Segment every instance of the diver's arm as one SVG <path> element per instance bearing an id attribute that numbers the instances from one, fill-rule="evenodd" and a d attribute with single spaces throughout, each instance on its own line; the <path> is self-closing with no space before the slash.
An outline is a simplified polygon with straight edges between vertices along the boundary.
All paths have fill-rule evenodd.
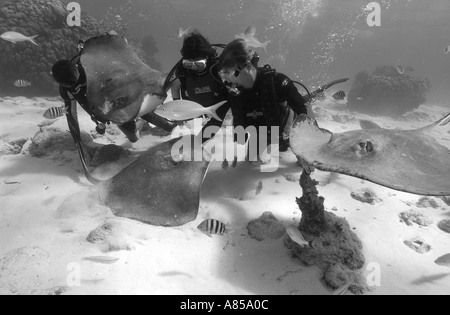
<path id="1" fill-rule="evenodd" d="M 174 81 L 171 86 L 171 91 L 173 99 L 174 100 L 180 100 L 181 98 L 181 81 L 178 79 Z"/>
<path id="2" fill-rule="evenodd" d="M 288 106 L 294 111 L 296 115 L 305 114 L 309 116 L 310 118 L 315 119 L 315 116 L 311 104 L 307 103 L 296 87 L 293 82 L 289 80 L 290 81 L 286 85 L 282 85 L 283 93 L 285 95 Z"/>

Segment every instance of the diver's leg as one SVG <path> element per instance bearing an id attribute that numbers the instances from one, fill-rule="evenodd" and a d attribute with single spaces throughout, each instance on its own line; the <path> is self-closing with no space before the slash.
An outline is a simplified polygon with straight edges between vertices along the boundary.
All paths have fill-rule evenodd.
<path id="1" fill-rule="evenodd" d="M 176 128 L 177 124 L 172 122 L 170 122 L 162 117 L 154 113 L 150 113 L 141 117 L 141 118 L 154 125 L 168 132 L 171 132 Z"/>
<path id="2" fill-rule="evenodd" d="M 136 123 L 133 119 L 133 121 L 128 122 L 118 126 L 119 128 L 125 135 L 129 140 L 129 141 L 133 143 L 137 142 L 139 138 L 138 139 Z"/>
<path id="3" fill-rule="evenodd" d="M 279 152 L 286 152 L 290 146 L 289 138 L 290 136 L 291 129 L 293 125 L 295 118 L 295 113 L 289 107 L 287 110 L 283 112 L 282 122 L 282 126 L 280 126 L 280 135 L 279 148 Z"/>

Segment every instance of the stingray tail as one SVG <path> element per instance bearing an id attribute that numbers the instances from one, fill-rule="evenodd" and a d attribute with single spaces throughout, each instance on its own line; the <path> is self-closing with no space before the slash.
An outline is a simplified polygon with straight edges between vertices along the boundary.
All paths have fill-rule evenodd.
<path id="1" fill-rule="evenodd" d="M 94 185 L 97 185 L 101 183 L 102 181 L 92 176 L 92 175 L 88 169 L 87 165 L 86 164 L 84 155 L 83 150 L 79 141 L 76 142 L 78 150 L 78 151 L 83 169 L 83 170 L 88 181 Z"/>
<path id="2" fill-rule="evenodd" d="M 214 118 L 215 119 L 221 122 L 224 121 L 218 116 L 217 111 L 217 110 L 223 106 L 228 101 L 223 101 L 213 106 L 208 108 L 208 110 L 207 114 Z"/>
<path id="3" fill-rule="evenodd" d="M 449 122 L 450 124 L 450 113 L 448 114 L 442 119 L 438 122 L 438 126 L 444 126 L 448 124 Z"/>

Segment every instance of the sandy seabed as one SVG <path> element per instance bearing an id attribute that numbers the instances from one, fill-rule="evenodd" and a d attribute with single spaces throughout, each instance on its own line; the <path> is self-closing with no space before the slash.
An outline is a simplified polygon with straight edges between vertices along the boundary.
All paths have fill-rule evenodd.
<path id="1" fill-rule="evenodd" d="M 261 173 L 258 167 L 242 162 L 235 168 L 222 169 L 222 162 L 212 163 L 203 186 L 198 219 L 181 227 L 171 228 L 149 226 L 141 223 L 114 217 L 110 210 L 95 200 L 91 185 L 84 178 L 76 151 L 60 150 L 43 157 L 33 157 L 29 151 L 31 139 L 41 128 L 58 128 L 68 132 L 65 117 L 50 123 L 41 116 L 49 107 L 63 105 L 56 99 L 0 98 L 0 149 L 3 155 L 0 160 L 0 294 L 197 294 L 252 295 L 257 294 L 328 295 L 332 293 L 322 282 L 323 271 L 316 267 L 305 267 L 295 260 L 284 243 L 284 237 L 274 240 L 257 241 L 249 237 L 247 224 L 269 210 L 285 226 L 299 223 L 302 216 L 295 199 L 303 194 L 298 182 L 301 171 L 292 152 L 282 153 L 279 170 L 274 173 Z M 370 277 L 374 270 L 380 270 L 379 286 L 372 287 L 368 294 L 450 294 L 450 269 L 434 264 L 437 258 L 450 252 L 450 235 L 437 227 L 441 221 L 450 219 L 450 206 L 438 198 L 428 198 L 395 191 L 350 177 L 316 171 L 312 177 L 320 182 L 318 190 L 325 199 L 326 210 L 346 219 L 363 244 L 367 267 L 364 273 Z M 359 119 L 370 119 L 386 128 L 416 129 L 436 121 L 450 110 L 438 106 L 426 105 L 401 119 L 374 117 L 348 112 L 343 105 L 329 99 L 315 106 L 319 124 L 335 133 L 359 129 Z M 170 138 L 144 134 L 138 143 L 132 145 L 113 127 L 104 137 L 95 137 L 95 144 L 120 144 L 132 153 L 143 151 Z M 231 225 L 235 246 L 226 246 L 228 238 L 220 236 L 208 237 L 195 228 L 210 217 Z M 108 244 L 87 242 L 87 238 L 97 227 L 106 227 L 114 232 Z M 107 255 L 118 258 L 117 262 L 108 265 L 82 260 L 86 257 Z M 81 129 L 95 136 L 95 127 L 85 113 L 80 113 Z M 129 161 L 123 160 L 100 168 L 100 172 L 113 173 Z M 450 127 L 444 133 L 433 135 L 444 145 L 450 148 Z M 364 194 L 367 189 L 375 195 L 371 204 L 351 197 Z"/>

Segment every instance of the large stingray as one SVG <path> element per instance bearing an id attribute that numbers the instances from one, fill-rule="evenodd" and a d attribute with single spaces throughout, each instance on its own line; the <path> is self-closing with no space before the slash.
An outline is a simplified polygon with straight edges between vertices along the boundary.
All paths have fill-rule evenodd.
<path id="1" fill-rule="evenodd" d="M 122 124 L 154 111 L 166 99 L 166 94 L 163 88 L 163 79 L 160 73 L 142 62 L 135 51 L 122 36 L 108 34 L 92 38 L 86 41 L 83 54 L 81 58 L 81 62 L 86 72 L 88 89 L 87 98 L 94 115 L 105 120 L 118 124 Z"/>
<path id="2" fill-rule="evenodd" d="M 392 130 L 384 129 L 373 123 L 365 122 L 361 125 L 369 129 L 352 131 L 335 134 L 325 129 L 321 129 L 313 120 L 305 115 L 298 117 L 294 124 L 291 134 L 291 145 L 294 153 L 319 170 L 339 173 L 363 179 L 393 189 L 414 194 L 430 196 L 450 196 L 450 150 L 439 143 L 427 133 L 434 128 L 441 128 L 450 122 L 450 113 L 446 117 L 427 127 L 415 130 Z"/>
<path id="3" fill-rule="evenodd" d="M 89 180 L 100 188 L 102 201 L 110 208 L 116 216 L 137 220 L 149 224 L 163 226 L 179 226 L 196 219 L 199 209 L 201 186 L 205 177 L 209 164 L 208 160 L 198 161 L 185 161 L 185 156 L 203 156 L 204 151 L 201 145 L 193 146 L 190 153 L 185 152 L 178 155 L 172 156 L 173 145 L 182 138 L 169 141 L 152 148 L 142 155 L 138 159 L 109 180 L 101 181 L 87 173 Z"/>

